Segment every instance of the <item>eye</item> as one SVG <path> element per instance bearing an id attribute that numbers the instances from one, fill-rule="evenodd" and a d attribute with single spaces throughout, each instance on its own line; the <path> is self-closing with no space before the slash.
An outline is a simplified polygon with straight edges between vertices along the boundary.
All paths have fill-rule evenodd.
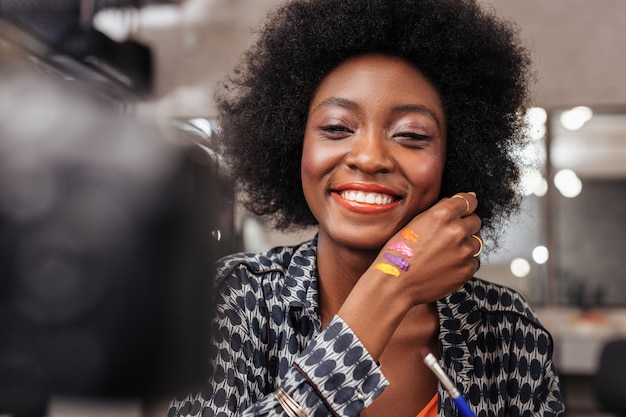
<path id="1" fill-rule="evenodd" d="M 424 140 L 429 139 L 429 135 L 420 134 L 413 132 L 401 132 L 395 134 L 394 137 L 405 138 L 416 140 Z"/>
<path id="2" fill-rule="evenodd" d="M 354 133 L 351 129 L 341 125 L 328 125 L 322 126 L 320 128 L 324 135 L 330 138 L 339 139 L 344 138 Z"/>
<path id="3" fill-rule="evenodd" d="M 394 138 L 400 142 L 405 144 L 409 146 L 422 146 L 429 142 L 432 136 L 417 133 L 413 132 L 400 132 L 393 135 Z"/>

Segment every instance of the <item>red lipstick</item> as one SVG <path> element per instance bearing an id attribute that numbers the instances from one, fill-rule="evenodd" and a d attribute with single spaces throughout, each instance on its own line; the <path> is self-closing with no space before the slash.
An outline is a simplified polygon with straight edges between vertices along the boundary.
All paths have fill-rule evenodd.
<path id="1" fill-rule="evenodd" d="M 347 183 L 334 188 L 331 193 L 337 202 L 351 211 L 363 214 L 375 214 L 387 211 L 392 209 L 400 203 L 401 199 L 396 192 L 384 186 L 378 184 L 356 183 Z M 350 199 L 344 197 L 345 192 L 354 192 L 368 194 L 379 194 L 382 196 L 376 196 L 379 200 L 381 197 L 390 201 L 377 204 L 374 202 L 363 202 Z M 368 197 L 374 198 L 372 195 Z"/>

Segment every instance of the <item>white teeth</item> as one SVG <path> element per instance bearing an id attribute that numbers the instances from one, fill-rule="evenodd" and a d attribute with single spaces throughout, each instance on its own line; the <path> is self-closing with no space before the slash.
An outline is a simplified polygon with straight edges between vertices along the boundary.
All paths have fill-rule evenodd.
<path id="1" fill-rule="evenodd" d="M 341 191 L 341 197 L 347 200 L 352 201 L 363 203 L 381 205 L 388 204 L 392 202 L 393 198 L 389 196 L 384 194 L 374 193 L 367 193 L 360 191 Z"/>

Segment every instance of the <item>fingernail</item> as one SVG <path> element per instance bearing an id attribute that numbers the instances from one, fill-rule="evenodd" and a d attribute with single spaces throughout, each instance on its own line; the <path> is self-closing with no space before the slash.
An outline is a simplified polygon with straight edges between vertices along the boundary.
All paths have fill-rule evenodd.
<path id="1" fill-rule="evenodd" d="M 470 192 L 467 194 L 470 194 L 475 197 L 476 197 L 476 193 L 474 192 Z"/>

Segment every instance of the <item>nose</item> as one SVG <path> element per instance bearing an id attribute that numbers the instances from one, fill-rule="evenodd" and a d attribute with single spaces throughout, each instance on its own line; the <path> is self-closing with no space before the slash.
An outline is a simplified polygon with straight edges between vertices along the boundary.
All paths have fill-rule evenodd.
<path id="1" fill-rule="evenodd" d="M 393 167 L 393 161 L 390 154 L 389 145 L 385 139 L 384 134 L 371 131 L 367 131 L 357 135 L 351 143 L 351 148 L 347 155 L 345 162 L 348 167 L 352 169 L 357 169 L 367 173 L 390 172 Z"/>

